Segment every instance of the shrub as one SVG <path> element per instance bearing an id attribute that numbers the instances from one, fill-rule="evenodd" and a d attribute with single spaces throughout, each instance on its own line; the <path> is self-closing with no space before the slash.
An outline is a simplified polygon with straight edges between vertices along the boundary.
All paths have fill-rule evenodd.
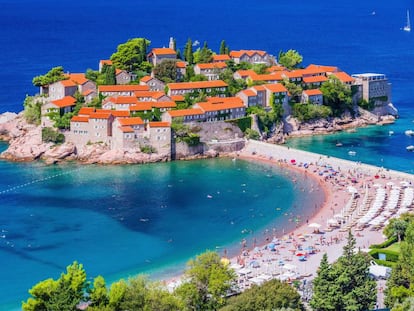
<path id="1" fill-rule="evenodd" d="M 260 134 L 256 131 L 249 128 L 245 131 L 245 133 L 248 139 L 250 139 L 259 140 L 260 138 Z"/>
<path id="2" fill-rule="evenodd" d="M 322 105 L 297 103 L 293 105 L 292 115 L 302 122 L 311 120 L 315 119 L 326 118 L 332 115 L 332 110 L 330 107 Z"/>
<path id="3" fill-rule="evenodd" d="M 65 136 L 52 128 L 48 127 L 44 127 L 46 128 L 42 128 L 42 141 L 45 142 L 51 142 L 56 144 L 60 144 L 64 142 L 65 138 Z"/>
<path id="4" fill-rule="evenodd" d="M 145 146 L 141 146 L 140 149 L 142 153 L 150 154 L 155 153 L 156 153 L 156 149 L 154 147 L 147 145 L 143 145 Z"/>
<path id="5" fill-rule="evenodd" d="M 396 236 L 394 236 L 380 244 L 373 244 L 369 247 L 372 249 L 379 249 L 386 248 L 391 245 L 398 241 Z"/>
<path id="6" fill-rule="evenodd" d="M 379 257 L 378 255 L 379 253 L 387 255 L 386 256 L 386 261 L 395 262 L 397 262 L 399 255 L 399 253 L 397 252 L 384 249 L 374 249 L 369 252 L 369 253 L 373 258 L 378 259 Z"/>
<path id="7" fill-rule="evenodd" d="M 239 118 L 240 119 L 226 121 L 234 124 L 238 126 L 242 132 L 244 132 L 248 129 L 250 129 L 252 121 L 250 116 L 245 116 L 247 117 Z"/>

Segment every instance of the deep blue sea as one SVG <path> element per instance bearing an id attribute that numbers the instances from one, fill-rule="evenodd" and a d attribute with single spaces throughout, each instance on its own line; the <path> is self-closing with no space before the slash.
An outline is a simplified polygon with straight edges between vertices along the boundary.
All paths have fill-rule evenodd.
<path id="1" fill-rule="evenodd" d="M 58 277 L 63 268 L 76 259 L 84 264 L 89 276 L 101 273 L 109 280 L 136 273 L 154 271 L 164 266 L 163 273 L 172 272 L 171 263 L 181 265 L 190 257 L 207 249 L 235 249 L 246 230 L 262 236 L 261 230 L 280 230 L 304 208 L 308 214 L 314 212 L 301 203 L 312 199 L 301 190 L 307 185 L 295 186 L 290 177 L 276 169 L 241 161 L 213 160 L 123 167 L 89 166 L 45 166 L 40 163 L 25 164 L 0 162 L 0 310 L 18 309 L 21 300 L 27 299 L 27 289 L 46 277 Z M 404 135 L 405 130 L 414 128 L 414 33 L 403 32 L 407 8 L 414 12 L 413 1 L 360 0 L 338 1 L 242 1 L 212 0 L 207 2 L 176 0 L 133 1 L 85 0 L 58 1 L 0 0 L 0 84 L 0 112 L 21 110 L 25 95 L 38 92 L 31 84 L 31 78 L 61 64 L 68 72 L 84 72 L 88 68 L 97 69 L 99 60 L 109 58 L 118 44 L 134 37 L 145 37 L 152 41 L 152 47 L 167 46 L 170 35 L 176 38 L 178 47 L 182 48 L 189 37 L 202 43 L 206 40 L 212 49 L 217 51 L 221 40 L 225 39 L 231 49 L 264 49 L 276 56 L 280 50 L 296 49 L 304 56 L 304 66 L 313 63 L 337 66 L 349 73 L 374 72 L 386 74 L 393 85 L 393 104 L 400 109 L 400 118 L 394 125 L 361 129 L 356 132 L 292 140 L 288 144 L 300 148 L 413 173 L 414 154 L 406 151 L 405 147 L 414 143 L 414 139 Z M 350 150 L 356 151 L 356 157 L 347 155 Z M 342 141 L 343 147 L 335 147 L 336 141 Z M 0 150 L 7 147 L 0 142 Z"/>

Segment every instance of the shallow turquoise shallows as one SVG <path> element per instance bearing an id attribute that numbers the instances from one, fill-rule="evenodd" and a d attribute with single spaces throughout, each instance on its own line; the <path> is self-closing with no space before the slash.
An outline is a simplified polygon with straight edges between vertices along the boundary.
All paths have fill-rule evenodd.
<path id="1" fill-rule="evenodd" d="M 0 309 L 9 303 L 11 307 L 18 307 L 18 303 L 28 297 L 27 290 L 38 281 L 50 277 L 56 278 L 74 260 L 83 263 L 90 278 L 100 273 L 109 281 L 139 273 L 150 273 L 155 277 L 167 276 L 180 271 L 189 258 L 208 249 L 236 254 L 241 240 L 245 237 L 251 247 L 254 237 L 260 242 L 274 233 L 279 234 L 294 227 L 296 223 L 305 221 L 323 201 L 324 195 L 315 182 L 274 166 L 229 159 L 208 160 L 127 166 L 85 166 L 69 165 L 47 166 L 40 163 L 21 164 L 0 162 L 0 257 L 2 261 L 0 272 L 4 286 L 0 292 Z"/>

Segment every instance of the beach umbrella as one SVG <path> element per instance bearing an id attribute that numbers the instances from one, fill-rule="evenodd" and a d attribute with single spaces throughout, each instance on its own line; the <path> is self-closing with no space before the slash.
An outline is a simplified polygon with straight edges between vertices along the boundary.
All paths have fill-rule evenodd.
<path id="1" fill-rule="evenodd" d="M 311 228 L 316 228 L 317 229 L 321 227 L 321 225 L 317 223 L 312 223 L 307 226 Z"/>
<path id="2" fill-rule="evenodd" d="M 291 162 L 293 164 L 297 163 L 296 162 L 296 160 L 295 159 L 291 159 L 290 163 Z"/>
<path id="3" fill-rule="evenodd" d="M 341 214 L 335 214 L 333 217 L 335 218 L 342 219 L 345 217 Z"/>
<path id="4" fill-rule="evenodd" d="M 338 223 L 339 222 L 335 219 L 330 218 L 330 219 L 327 220 L 327 223 L 333 225 L 337 225 Z"/>
<path id="5" fill-rule="evenodd" d="M 306 255 L 302 253 L 297 253 L 296 256 L 301 257 Z"/>
<path id="6" fill-rule="evenodd" d="M 270 243 L 267 245 L 268 249 L 273 250 L 275 250 L 275 245 L 276 247 L 275 243 L 271 242 L 273 243 Z"/>
<path id="7" fill-rule="evenodd" d="M 300 256 L 299 259 L 299 261 L 306 261 L 306 257 L 304 256 Z"/>
<path id="8" fill-rule="evenodd" d="M 259 262 L 255 260 L 254 260 L 250 262 L 249 265 L 250 266 L 254 268 L 259 268 L 260 266 Z"/>
<path id="9" fill-rule="evenodd" d="M 391 186 L 395 185 L 394 184 L 394 182 L 390 182 L 392 181 L 388 182 L 387 181 L 386 185 Z"/>

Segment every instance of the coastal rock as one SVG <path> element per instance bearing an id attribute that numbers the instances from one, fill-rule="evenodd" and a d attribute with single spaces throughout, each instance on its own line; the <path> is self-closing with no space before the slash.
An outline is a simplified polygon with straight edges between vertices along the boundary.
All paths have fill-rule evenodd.
<path id="1" fill-rule="evenodd" d="M 70 143 L 64 143 L 64 144 L 52 147 L 45 152 L 42 156 L 42 158 L 59 160 L 64 159 L 75 153 L 76 153 L 76 147 L 74 144 Z"/>

